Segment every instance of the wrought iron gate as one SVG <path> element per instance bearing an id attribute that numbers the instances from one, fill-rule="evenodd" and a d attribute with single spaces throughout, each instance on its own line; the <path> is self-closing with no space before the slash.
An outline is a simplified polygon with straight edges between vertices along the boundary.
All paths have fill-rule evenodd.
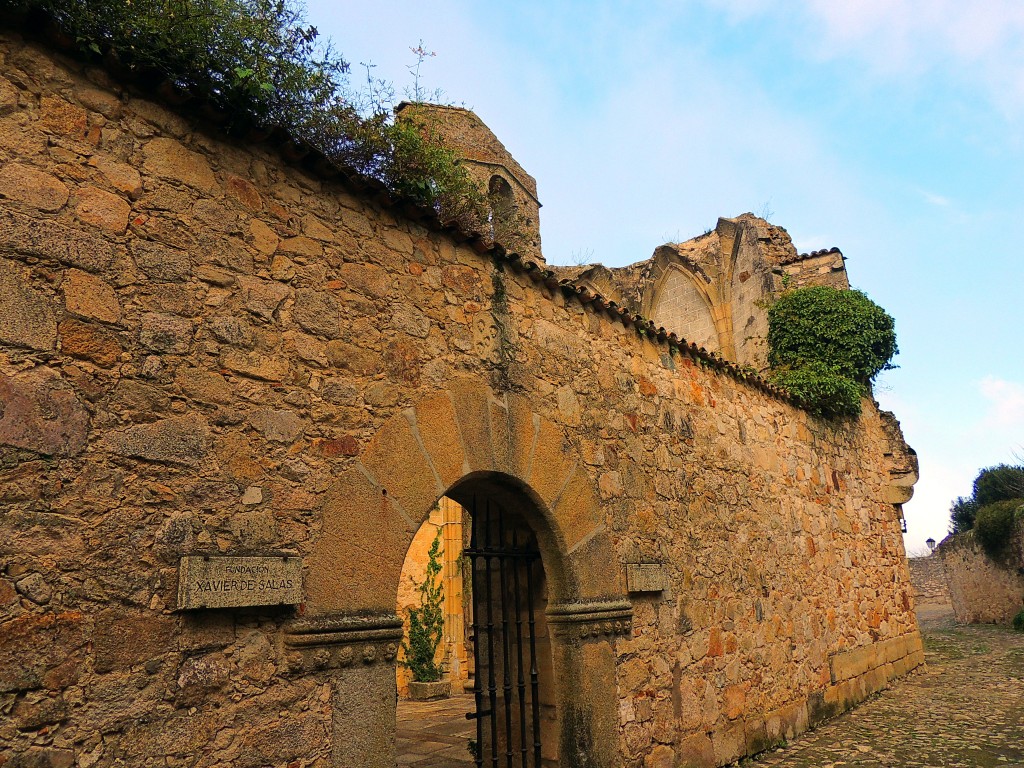
<path id="1" fill-rule="evenodd" d="M 466 716 L 476 720 L 475 766 L 541 768 L 540 686 L 539 682 L 534 589 L 537 585 L 540 556 L 529 532 L 523 525 L 512 522 L 500 507 L 488 501 L 479 504 L 475 500 L 470 510 L 472 522 L 471 543 L 465 554 L 471 561 L 473 613 L 472 627 L 475 669 L 474 691 L 476 712 Z"/>

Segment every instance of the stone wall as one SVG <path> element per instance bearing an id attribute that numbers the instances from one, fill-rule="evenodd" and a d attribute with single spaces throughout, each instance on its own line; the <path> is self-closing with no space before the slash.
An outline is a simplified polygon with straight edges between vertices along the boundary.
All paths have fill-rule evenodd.
<path id="1" fill-rule="evenodd" d="M 987 555 L 975 539 L 972 531 L 947 537 L 937 548 L 947 573 L 951 602 L 958 623 L 1007 623 L 1024 608 L 1024 524 L 1018 523 L 1017 532 L 1003 557 L 995 559 Z"/>
<path id="2" fill-rule="evenodd" d="M 817 421 L 747 375 L 652 336 L 610 307 L 586 301 L 537 269 L 458 242 L 340 185 L 285 163 L 274 149 L 225 140 L 93 71 L 10 37 L 0 39 L 0 392 L 0 608 L 0 756 L 31 765 L 302 766 L 393 766 L 398 619 L 394 614 L 402 564 L 414 533 L 443 493 L 462 503 L 479 493 L 515 508 L 535 531 L 543 559 L 550 644 L 543 693 L 556 703 L 545 754 L 563 766 L 720 766 L 796 733 L 859 700 L 923 659 L 897 513 L 891 501 L 893 435 L 870 400 L 858 422 L 834 426 Z M 183 555 L 289 555 L 304 559 L 302 605 L 177 611 L 178 562 Z M 624 576 L 632 563 L 645 563 L 659 578 L 638 587 Z"/>
<path id="3" fill-rule="evenodd" d="M 919 607 L 924 604 L 935 605 L 950 605 L 950 593 L 947 581 L 945 569 L 941 555 L 937 553 L 928 556 L 909 558 L 908 562 L 915 598 L 915 604 Z"/>

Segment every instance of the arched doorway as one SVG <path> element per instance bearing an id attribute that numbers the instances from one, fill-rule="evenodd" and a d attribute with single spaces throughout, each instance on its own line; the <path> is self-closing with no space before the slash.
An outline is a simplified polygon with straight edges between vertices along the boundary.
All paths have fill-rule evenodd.
<path id="1" fill-rule="evenodd" d="M 441 499 L 414 537 L 404 564 L 399 590 L 398 612 L 405 622 L 405 638 L 398 668 L 397 756 L 400 764 L 424 768 L 465 765 L 509 765 L 548 768 L 558 765 L 558 716 L 554 687 L 551 640 L 547 623 L 548 585 L 539 539 L 529 521 L 531 500 L 497 477 L 467 478 Z M 432 594 L 435 605 L 433 614 L 438 622 L 434 660 L 442 677 L 433 699 L 422 701 L 420 691 L 430 688 L 409 682 L 410 631 L 422 637 L 421 606 Z"/>
<path id="2" fill-rule="evenodd" d="M 535 581 L 535 628 L 538 637 L 547 636 L 550 653 L 538 650 L 538 680 L 540 689 L 542 766 L 566 768 L 615 764 L 618 752 L 618 714 L 615 671 L 617 638 L 631 634 L 631 609 L 592 473 L 574 452 L 563 428 L 537 413 L 529 399 L 512 393 L 494 393 L 483 381 L 455 377 L 444 392 L 422 399 L 383 423 L 352 467 L 341 473 L 325 494 L 321 509 L 322 528 L 307 562 L 304 580 L 307 593 L 304 616 L 291 623 L 285 638 L 291 669 L 331 684 L 330 727 L 333 761 L 341 768 L 394 768 L 396 761 L 396 656 L 403 634 L 402 619 L 394 614 L 402 566 L 414 534 L 443 495 L 468 508 L 487 500 L 526 523 L 540 553 L 543 578 Z M 500 717 L 504 691 L 500 670 L 496 682 Z"/>

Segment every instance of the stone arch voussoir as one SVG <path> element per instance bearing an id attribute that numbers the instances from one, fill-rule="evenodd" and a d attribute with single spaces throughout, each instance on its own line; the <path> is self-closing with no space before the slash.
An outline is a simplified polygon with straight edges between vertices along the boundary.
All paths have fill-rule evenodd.
<path id="1" fill-rule="evenodd" d="M 485 474 L 506 478 L 524 491 L 536 507 L 561 576 L 559 601 L 624 596 L 618 569 L 608 566 L 616 561 L 592 479 L 561 426 L 536 414 L 526 396 L 495 393 L 477 380 L 453 379 L 447 390 L 425 398 L 390 418 L 376 433 L 354 467 L 338 479 L 328 491 L 321 509 L 323 529 L 309 559 L 308 608 L 315 612 L 363 610 L 391 610 L 403 560 L 414 533 L 440 497 L 467 476 Z"/>

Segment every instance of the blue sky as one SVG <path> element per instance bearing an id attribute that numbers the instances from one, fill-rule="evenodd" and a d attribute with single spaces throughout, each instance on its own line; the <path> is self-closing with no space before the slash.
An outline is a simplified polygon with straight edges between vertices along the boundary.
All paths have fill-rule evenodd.
<path id="1" fill-rule="evenodd" d="M 884 407 L 894 410 L 921 459 L 921 479 L 906 512 L 908 551 L 922 551 L 925 538 L 944 538 L 951 498 L 967 493 L 978 468 L 1024 456 L 1024 357 L 1022 347 L 1024 275 L 1019 228 L 1024 218 L 1024 5 L 1017 0 L 710 0 L 687 2 L 547 2 L 484 3 L 453 0 L 343 5 L 319 0 L 308 4 L 308 17 L 352 64 L 354 82 L 363 76 L 362 61 L 401 91 L 411 85 L 409 48 L 420 41 L 436 54 L 421 67 L 426 89 L 442 88 L 448 101 L 473 108 L 538 182 L 544 253 L 551 264 L 590 260 L 616 266 L 647 258 L 662 242 L 688 239 L 714 226 L 717 218 L 753 211 L 788 229 L 799 251 L 838 246 L 847 255 L 850 280 L 896 317 L 900 368 L 884 375 L 876 394 Z"/>

